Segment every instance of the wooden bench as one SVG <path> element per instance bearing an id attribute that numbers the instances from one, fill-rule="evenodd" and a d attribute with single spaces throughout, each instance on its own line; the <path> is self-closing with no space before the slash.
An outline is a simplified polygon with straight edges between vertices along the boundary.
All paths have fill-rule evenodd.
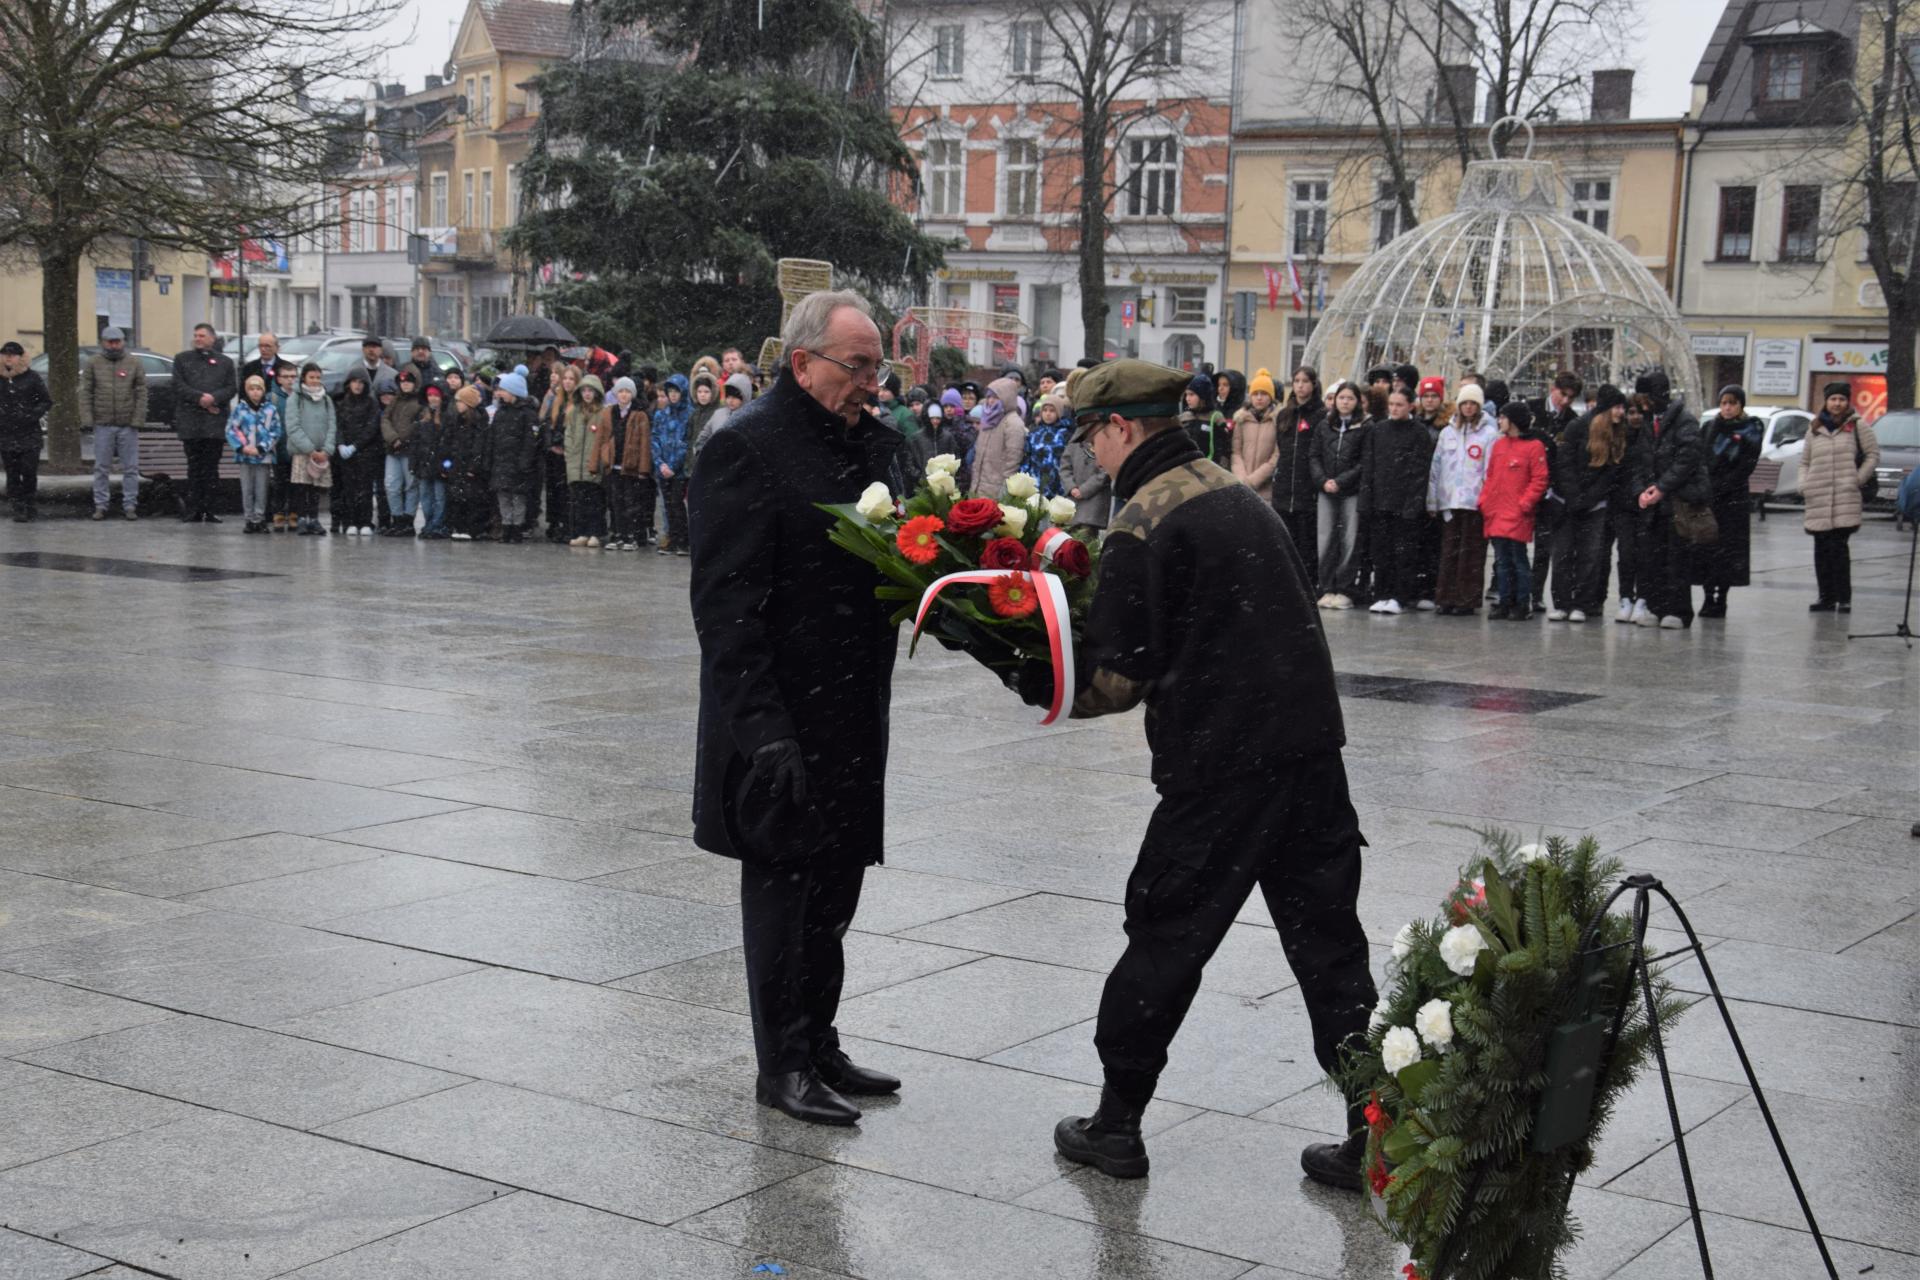
<path id="1" fill-rule="evenodd" d="M 1766 499 L 1775 492 L 1782 469 L 1781 462 L 1762 460 L 1756 464 L 1755 470 L 1750 474 L 1748 490 L 1749 494 L 1759 499 L 1755 504 L 1760 520 L 1764 522 L 1767 515 Z"/>

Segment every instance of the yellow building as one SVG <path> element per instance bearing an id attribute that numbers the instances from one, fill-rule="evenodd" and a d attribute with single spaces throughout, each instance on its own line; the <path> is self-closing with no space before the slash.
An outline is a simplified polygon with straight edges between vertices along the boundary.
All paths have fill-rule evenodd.
<path id="1" fill-rule="evenodd" d="M 444 125 L 419 141 L 422 234 L 429 242 L 429 261 L 422 269 L 420 311 L 430 332 L 479 338 L 499 319 L 525 306 L 528 278 L 504 248 L 502 233 L 515 223 L 520 202 L 519 167 L 528 151 L 541 104 L 530 83 L 546 65 L 566 57 L 572 48 L 570 5 L 539 0 L 472 0 L 459 27 L 450 64 L 459 99 Z"/>
<path id="2" fill-rule="evenodd" d="M 1252 339 L 1232 339 L 1227 346 L 1229 366 L 1270 369 L 1278 378 L 1300 364 L 1318 317 L 1370 254 L 1406 230 L 1377 144 L 1370 130 L 1319 126 L 1274 126 L 1239 129 L 1234 136 L 1228 288 L 1256 294 L 1256 323 Z M 1564 207 L 1577 219 L 1616 238 L 1665 286 L 1674 257 L 1681 121 L 1613 119 L 1538 126 L 1533 156 L 1553 162 L 1560 175 Z M 1417 218 L 1424 224 L 1454 211 L 1461 173 L 1452 128 L 1426 127 L 1407 134 L 1414 165 Z M 1303 302 L 1296 310 L 1292 284 L 1297 274 Z M 1277 303 L 1270 309 L 1270 279 L 1278 279 Z M 1485 155 L 1485 133 L 1477 127 L 1473 136 Z"/>
<path id="3" fill-rule="evenodd" d="M 209 316 L 207 260 L 204 256 L 150 248 L 145 254 L 144 271 L 136 271 L 130 243 L 117 249 L 103 248 L 83 260 L 79 275 L 77 340 L 83 345 L 96 343 L 98 332 L 113 323 L 128 333 L 130 346 L 171 355 L 186 347 L 192 326 Z M 45 350 L 41 271 L 27 259 L 0 258 L 0 341 L 18 340 L 32 356 Z"/>

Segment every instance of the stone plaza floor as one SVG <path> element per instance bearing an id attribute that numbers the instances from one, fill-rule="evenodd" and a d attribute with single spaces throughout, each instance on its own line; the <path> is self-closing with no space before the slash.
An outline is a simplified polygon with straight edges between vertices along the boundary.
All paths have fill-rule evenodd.
<path id="1" fill-rule="evenodd" d="M 550 548 L 241 536 L 238 525 L 50 521 L 0 527 L 0 1278 L 157 1275 L 233 1280 L 760 1280 L 1194 1280 L 1398 1277 L 1401 1261 L 1360 1200 L 1303 1181 L 1297 1151 L 1341 1124 L 1311 1053 L 1302 1002 L 1257 898 L 1212 964 L 1149 1115 L 1151 1178 L 1119 1184 L 1055 1158 L 1051 1126 L 1097 1101 L 1093 1016 L 1105 969 L 1120 954 L 1122 888 L 1153 800 L 1140 716 L 1047 728 L 970 663 L 931 647 L 898 667 L 886 868 L 873 872 L 851 942 L 843 1026 L 856 1058 L 907 1078 L 852 1131 L 811 1129 L 754 1105 L 733 867 L 688 840 L 697 654 L 686 605 L 687 561 Z M 1378 958 L 1404 920 L 1433 914 L 1475 839 L 1460 823 L 1581 834 L 1669 883 L 1701 932 L 1844 1275 L 1920 1276 L 1916 1079 L 1920 657 L 1894 640 L 1846 640 L 1899 618 L 1909 542 L 1881 519 L 1855 539 L 1856 613 L 1811 617 L 1810 543 L 1790 512 L 1755 527 L 1755 585 L 1691 631 L 1327 614 L 1351 740 L 1347 761 L 1370 845 L 1361 910 Z M 1822 1274 L 1733 1053 L 1706 1006 L 1684 1017 L 1670 1051 L 1718 1274 L 1771 1279 Z M 1648 1280 L 1700 1275 L 1659 1089 L 1643 1082 L 1618 1116 L 1572 1203 L 1586 1230 L 1570 1275 Z"/>

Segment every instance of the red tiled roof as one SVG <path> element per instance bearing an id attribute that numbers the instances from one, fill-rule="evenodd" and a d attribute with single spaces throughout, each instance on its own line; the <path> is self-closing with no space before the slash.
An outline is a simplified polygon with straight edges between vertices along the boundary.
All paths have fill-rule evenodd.
<path id="1" fill-rule="evenodd" d="M 479 9 L 495 51 L 551 57 L 563 57 L 572 51 L 570 5 L 542 0 L 481 0 Z"/>
<path id="2" fill-rule="evenodd" d="M 495 131 L 495 135 L 505 135 L 532 131 L 538 117 L 524 115 L 507 121 Z"/>
<path id="3" fill-rule="evenodd" d="M 421 148 L 448 144 L 452 142 L 456 136 L 454 128 L 443 128 L 430 133 L 424 136 L 415 144 L 417 148 Z"/>

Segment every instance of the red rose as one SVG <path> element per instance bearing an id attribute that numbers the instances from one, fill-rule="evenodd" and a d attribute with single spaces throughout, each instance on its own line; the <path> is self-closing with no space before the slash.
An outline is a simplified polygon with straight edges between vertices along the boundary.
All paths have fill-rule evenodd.
<path id="1" fill-rule="evenodd" d="M 1003 537 L 990 540 L 983 549 L 980 560 L 981 568 L 1023 570 L 1029 565 L 1030 555 L 1026 548 L 1018 539 Z"/>
<path id="2" fill-rule="evenodd" d="M 960 536 L 969 536 L 985 533 L 1003 522 L 1004 516 L 999 503 L 989 498 L 971 498 L 955 503 L 948 513 L 947 522 L 947 531 Z"/>
<path id="3" fill-rule="evenodd" d="M 1060 546 L 1054 554 L 1053 563 L 1063 571 L 1076 577 L 1084 578 L 1089 576 L 1092 568 L 1090 554 L 1084 544 L 1079 541 L 1070 539 Z"/>

